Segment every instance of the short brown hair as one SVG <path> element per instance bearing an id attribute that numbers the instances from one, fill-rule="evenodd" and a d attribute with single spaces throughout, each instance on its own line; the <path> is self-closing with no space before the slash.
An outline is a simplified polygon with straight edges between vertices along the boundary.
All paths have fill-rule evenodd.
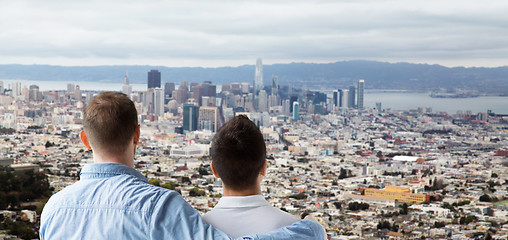
<path id="1" fill-rule="evenodd" d="M 87 105 L 84 111 L 84 117 L 83 124 L 85 133 L 91 145 L 97 149 L 103 149 L 112 153 L 123 152 L 126 148 L 134 136 L 135 130 L 138 125 L 138 118 L 136 109 L 134 103 L 124 94 L 116 92 L 102 92 L 93 98 Z"/>
<path id="2" fill-rule="evenodd" d="M 235 190 L 244 190 L 256 184 L 257 178 L 266 159 L 266 148 L 263 135 L 255 124 L 244 115 L 239 115 L 226 123 L 221 127 L 212 140 L 211 153 L 213 165 L 226 187 Z"/>

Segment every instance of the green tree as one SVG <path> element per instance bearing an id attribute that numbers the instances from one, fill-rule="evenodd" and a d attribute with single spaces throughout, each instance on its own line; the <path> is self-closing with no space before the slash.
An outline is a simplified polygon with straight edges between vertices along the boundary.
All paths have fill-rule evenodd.
<path id="1" fill-rule="evenodd" d="M 189 196 L 203 196 L 205 195 L 205 191 L 199 189 L 198 187 L 195 187 L 189 190 Z"/>
<path id="2" fill-rule="evenodd" d="M 180 186 L 179 184 L 171 181 L 167 182 L 161 185 L 161 187 L 172 190 L 175 190 L 175 188 Z"/>
<path id="3" fill-rule="evenodd" d="M 156 186 L 160 186 L 160 180 L 158 179 L 151 179 L 150 178 L 149 183 Z"/>
<path id="4" fill-rule="evenodd" d="M 489 195 L 485 194 L 481 196 L 480 195 L 479 201 L 488 202 L 492 202 L 492 199 Z"/>
<path id="5" fill-rule="evenodd" d="M 407 203 L 403 203 L 400 207 L 401 207 L 400 214 L 405 215 L 409 214 L 408 213 L 408 205 Z"/>

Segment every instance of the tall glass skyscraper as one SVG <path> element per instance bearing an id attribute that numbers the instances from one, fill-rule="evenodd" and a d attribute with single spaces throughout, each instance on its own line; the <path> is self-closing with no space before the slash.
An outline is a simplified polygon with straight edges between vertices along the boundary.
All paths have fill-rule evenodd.
<path id="1" fill-rule="evenodd" d="M 293 122 L 297 122 L 299 117 L 299 104 L 296 100 L 296 102 L 293 102 L 293 116 L 292 120 Z"/>
<path id="2" fill-rule="evenodd" d="M 151 88 L 161 88 L 161 73 L 157 70 L 150 70 L 148 73 L 148 80 L 147 82 L 149 90 Z"/>
<path id="3" fill-rule="evenodd" d="M 193 104 L 184 104 L 183 107 L 183 130 L 186 131 L 193 131 L 197 130 L 198 126 L 199 108 Z"/>
<path id="4" fill-rule="evenodd" d="M 257 95 L 260 90 L 263 89 L 263 69 L 262 62 L 261 58 L 258 58 L 256 64 L 255 72 L 254 85 L 254 95 Z"/>
<path id="5" fill-rule="evenodd" d="M 356 100 L 355 95 L 356 90 L 354 86 L 350 86 L 349 88 L 348 103 L 348 108 L 354 108 L 356 107 L 355 100 Z"/>
<path id="6" fill-rule="evenodd" d="M 359 109 L 363 109 L 364 107 L 364 80 L 362 79 L 358 81 L 358 86 L 357 103 L 357 108 Z"/>

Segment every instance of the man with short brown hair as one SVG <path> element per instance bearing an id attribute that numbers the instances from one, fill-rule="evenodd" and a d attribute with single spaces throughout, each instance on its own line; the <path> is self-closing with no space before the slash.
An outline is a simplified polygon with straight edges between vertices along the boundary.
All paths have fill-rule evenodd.
<path id="1" fill-rule="evenodd" d="M 212 161 L 211 167 L 214 175 L 222 180 L 223 190 L 223 196 L 212 210 L 203 216 L 204 221 L 234 237 L 257 233 L 264 233 L 298 222 L 299 218 L 273 207 L 263 196 L 261 190 L 261 182 L 266 173 L 267 167 L 265 142 L 262 134 L 256 125 L 244 115 L 239 115 L 232 119 L 222 126 L 213 138 L 211 151 Z"/>
<path id="2" fill-rule="evenodd" d="M 81 171 L 79 181 L 52 196 L 46 205 L 41 216 L 40 239 L 186 239 L 230 239 L 226 234 L 203 222 L 198 212 L 194 209 L 176 192 L 149 184 L 146 178 L 133 168 L 135 149 L 140 137 L 140 130 L 137 120 L 137 114 L 134 104 L 125 94 L 108 92 L 97 95 L 84 109 L 84 129 L 81 133 L 81 139 L 84 145 L 93 152 L 94 163 L 85 165 Z M 269 234 L 247 237 L 243 239 L 323 239 L 324 233 L 317 223 L 310 221 L 301 221 L 283 229 L 274 231 Z"/>

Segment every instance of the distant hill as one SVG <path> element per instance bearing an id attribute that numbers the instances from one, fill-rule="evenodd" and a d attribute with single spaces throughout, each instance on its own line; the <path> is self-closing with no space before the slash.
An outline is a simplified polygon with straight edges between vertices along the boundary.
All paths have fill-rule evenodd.
<path id="1" fill-rule="evenodd" d="M 263 66 L 265 86 L 271 84 L 271 75 L 278 75 L 279 85 L 289 85 L 314 89 L 327 88 L 345 88 L 355 83 L 359 79 L 365 79 L 367 89 L 391 89 L 428 90 L 456 88 L 477 90 L 486 93 L 494 93 L 508 95 L 508 66 L 492 68 L 471 68 L 457 67 L 451 68 L 438 65 L 403 63 L 392 63 L 357 60 L 322 64 L 312 63 L 296 63 L 267 65 Z M 185 79 L 191 82 L 211 81 L 216 84 L 236 82 L 253 82 L 255 65 L 246 65 L 235 67 L 203 68 L 199 67 L 180 67 L 176 68 L 161 66 L 79 66 L 25 65 L 11 64 L 13 65 L 0 65 L 0 79 L 44 80 L 63 81 L 91 81 L 122 82 L 126 70 L 128 70 L 131 83 L 145 83 L 147 78 L 147 72 L 152 69 L 158 69 L 161 73 L 163 82 L 174 82 L 178 83 Z"/>

